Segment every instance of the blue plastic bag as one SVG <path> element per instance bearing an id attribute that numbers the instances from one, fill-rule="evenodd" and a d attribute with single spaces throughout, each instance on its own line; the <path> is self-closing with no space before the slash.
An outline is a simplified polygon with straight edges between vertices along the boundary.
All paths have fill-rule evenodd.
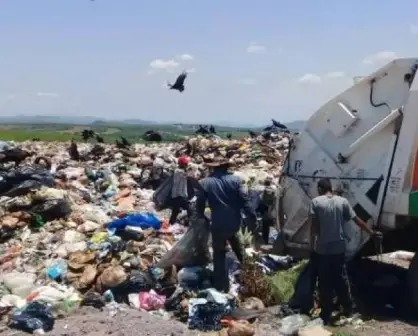
<path id="1" fill-rule="evenodd" d="M 65 260 L 59 260 L 55 262 L 51 265 L 51 266 L 47 268 L 46 272 L 49 279 L 56 280 L 62 279 L 67 270 L 67 264 Z"/>
<path id="2" fill-rule="evenodd" d="M 117 219 L 109 223 L 107 228 L 109 235 L 113 235 L 117 229 L 123 229 L 127 226 L 140 227 L 141 229 L 145 229 L 152 228 L 156 230 L 160 230 L 161 221 L 152 213 L 149 212 L 147 213 L 132 214 L 120 219 Z"/>

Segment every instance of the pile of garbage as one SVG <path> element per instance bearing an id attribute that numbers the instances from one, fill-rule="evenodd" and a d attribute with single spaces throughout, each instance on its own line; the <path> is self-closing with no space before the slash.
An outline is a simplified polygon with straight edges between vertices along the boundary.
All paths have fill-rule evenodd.
<path id="1" fill-rule="evenodd" d="M 24 142 L 13 148 L 15 154 L 22 150 L 26 153 L 18 166 L 3 153 L 3 166 L 0 170 L 0 317 L 7 320 L 10 327 L 25 331 L 42 333 L 52 330 L 57 317 L 68 314 L 82 306 L 92 306 L 108 310 L 113 316 L 125 305 L 163 316 L 172 316 L 188 324 L 189 328 L 203 331 L 218 330 L 225 326 L 251 330 L 238 335 L 251 335 L 252 327 L 244 323 L 237 327 L 237 320 L 249 320 L 257 316 L 264 306 L 240 311 L 244 297 L 240 296 L 240 282 L 234 257 L 229 258 L 231 280 L 234 284 L 229 294 L 222 294 L 211 288 L 210 254 L 207 248 L 209 238 L 208 221 L 198 218 L 187 227 L 182 224 L 181 215 L 177 224 L 169 225 L 167 210 L 157 211 L 153 199 L 153 193 L 174 170 L 177 156 L 187 154 L 191 159 L 189 172 L 198 179 L 208 174 L 204 162 L 209 162 L 218 154 L 224 155 L 249 186 L 258 185 L 269 175 L 277 183 L 290 142 L 290 135 L 285 133 L 272 136 L 267 140 L 261 136 L 242 140 L 224 140 L 214 136 L 189 138 L 184 144 L 132 144 L 128 149 L 106 144 L 78 144 L 81 160 L 71 160 L 67 143 Z M 259 254 L 258 261 L 268 272 L 290 267 L 294 264 L 291 259 Z M 238 314 L 242 314 L 234 323 L 223 319 Z"/>

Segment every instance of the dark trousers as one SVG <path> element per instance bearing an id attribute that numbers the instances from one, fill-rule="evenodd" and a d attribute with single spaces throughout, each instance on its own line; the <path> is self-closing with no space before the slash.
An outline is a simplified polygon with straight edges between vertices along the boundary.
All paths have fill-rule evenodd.
<path id="1" fill-rule="evenodd" d="M 338 302 L 342 305 L 346 314 L 351 314 L 353 309 L 353 304 L 349 282 L 345 262 L 345 254 L 339 254 L 337 255 L 317 255 L 318 269 L 318 275 L 319 289 L 321 313 L 320 316 L 324 322 L 324 324 L 329 324 L 332 313 L 334 293 L 336 293 L 338 298 Z"/>
<path id="2" fill-rule="evenodd" d="M 266 245 L 269 243 L 270 229 L 270 228 L 273 223 L 273 219 L 269 218 L 263 218 L 262 220 L 262 224 L 261 231 L 263 240 Z"/>
<path id="3" fill-rule="evenodd" d="M 171 204 L 172 212 L 170 217 L 169 224 L 173 224 L 176 222 L 178 215 L 182 209 L 186 210 L 189 217 L 191 216 L 191 209 L 188 200 L 181 197 L 177 197 L 177 198 L 172 199 Z"/>
<path id="4" fill-rule="evenodd" d="M 269 206 L 262 204 L 260 204 L 258 208 L 258 212 L 259 212 L 262 218 L 261 229 L 262 238 L 264 243 L 267 244 L 269 243 L 270 225 L 271 227 L 275 220 L 268 215 L 269 210 Z"/>
<path id="5" fill-rule="evenodd" d="M 213 277 L 214 287 L 219 291 L 229 292 L 229 281 L 228 272 L 226 264 L 226 245 L 228 241 L 239 262 L 242 263 L 244 256 L 244 249 L 238 236 L 238 232 L 212 231 L 213 264 L 214 268 L 213 274 L 215 276 Z"/>

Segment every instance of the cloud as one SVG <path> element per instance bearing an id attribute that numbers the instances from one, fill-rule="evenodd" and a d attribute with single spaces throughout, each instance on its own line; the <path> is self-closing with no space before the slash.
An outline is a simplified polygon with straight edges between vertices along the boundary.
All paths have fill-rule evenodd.
<path id="1" fill-rule="evenodd" d="M 191 55 L 186 53 L 181 55 L 177 58 L 180 60 L 185 61 L 190 61 L 194 60 L 194 57 Z"/>
<path id="2" fill-rule="evenodd" d="M 321 82 L 321 77 L 318 75 L 312 73 L 308 73 L 297 79 L 298 82 L 306 84 L 320 84 Z"/>
<path id="3" fill-rule="evenodd" d="M 383 51 L 370 55 L 369 55 L 363 59 L 362 63 L 368 65 L 379 63 L 392 61 L 398 57 L 396 53 L 393 51 Z"/>
<path id="4" fill-rule="evenodd" d="M 152 70 L 147 73 L 153 73 L 153 70 L 164 70 L 170 72 L 175 71 L 173 70 L 177 69 L 180 65 L 181 64 L 173 59 L 168 60 L 160 59 L 156 59 L 152 61 L 151 61 L 149 65 L 149 66 L 151 69 Z"/>
<path id="5" fill-rule="evenodd" d="M 346 74 L 342 71 L 333 71 L 335 72 L 330 72 L 325 75 L 325 77 L 331 79 L 342 78 L 346 76 Z"/>
<path id="6" fill-rule="evenodd" d="M 39 92 L 35 94 L 37 95 L 35 96 L 41 97 L 45 97 L 56 98 L 60 96 L 58 93 L 48 92 Z"/>
<path id="7" fill-rule="evenodd" d="M 250 53 L 265 53 L 267 51 L 266 47 L 255 42 L 251 42 L 247 48 L 247 52 Z"/>
<path id="8" fill-rule="evenodd" d="M 241 79 L 240 79 L 239 83 L 243 85 L 247 85 L 248 86 L 257 84 L 257 80 L 253 78 L 243 78 Z"/>
<path id="9" fill-rule="evenodd" d="M 332 71 L 334 72 L 329 72 L 323 75 L 319 75 L 314 73 L 308 73 L 298 78 L 297 77 L 297 82 L 305 84 L 314 84 L 316 85 L 321 84 L 327 82 L 327 83 L 331 83 L 330 81 L 334 82 L 335 80 L 339 80 L 340 83 L 342 79 L 346 79 L 347 77 L 346 73 L 342 71 Z"/>
<path id="10" fill-rule="evenodd" d="M 416 35 L 418 35 L 418 25 L 414 24 L 411 24 L 409 28 L 411 34 Z"/>

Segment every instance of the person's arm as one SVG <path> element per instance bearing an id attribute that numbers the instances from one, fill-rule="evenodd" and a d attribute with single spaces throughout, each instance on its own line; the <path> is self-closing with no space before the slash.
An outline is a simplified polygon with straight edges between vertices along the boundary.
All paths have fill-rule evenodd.
<path id="1" fill-rule="evenodd" d="M 204 188 L 204 181 L 201 182 L 203 183 L 198 183 L 196 193 L 197 198 L 196 203 L 196 212 L 199 217 L 203 217 L 205 211 L 207 198 L 205 189 Z"/>
<path id="2" fill-rule="evenodd" d="M 256 221 L 257 217 L 255 211 L 251 206 L 247 192 L 246 188 L 245 187 L 241 182 L 242 181 L 238 181 L 238 192 L 241 205 L 242 208 L 246 216 L 251 220 Z"/>
<path id="3" fill-rule="evenodd" d="M 362 219 L 358 217 L 354 210 L 349 203 L 345 198 L 344 207 L 344 216 L 346 221 L 353 220 L 356 225 L 361 229 L 371 235 L 373 235 L 374 231 L 370 228 L 367 225 Z"/>
<path id="4" fill-rule="evenodd" d="M 315 245 L 315 242 L 319 233 L 319 225 L 315 210 L 315 205 L 313 201 L 311 201 L 309 213 L 308 224 L 310 228 L 310 242 L 309 240 L 310 245 L 310 249 L 313 250 Z"/>

